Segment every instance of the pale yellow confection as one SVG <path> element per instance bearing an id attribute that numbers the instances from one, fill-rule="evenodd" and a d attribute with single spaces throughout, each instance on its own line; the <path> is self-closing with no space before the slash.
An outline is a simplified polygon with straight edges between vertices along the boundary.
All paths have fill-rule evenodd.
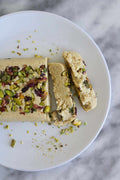
<path id="1" fill-rule="evenodd" d="M 29 122 L 50 121 L 48 113 L 44 112 L 44 110 L 46 106 L 48 107 L 50 103 L 49 102 L 48 81 L 47 62 L 47 58 L 46 58 L 40 57 L 42 58 L 32 58 L 10 59 L 0 59 L 0 93 L 1 91 L 0 98 L 0 122 L 4 122 L 5 121 L 9 122 L 14 121 L 25 121 Z M 11 73 L 11 69 L 16 66 L 19 67 L 18 71 L 16 76 L 9 80 L 8 83 L 4 82 L 7 78 L 13 77 L 13 73 Z M 46 94 L 44 94 L 45 98 L 41 97 L 40 91 Z M 23 90 L 28 86 L 29 83 L 29 88 L 26 89 L 28 90 Z M 41 101 L 42 101 L 43 106 L 40 105 Z M 42 91 L 41 88 L 43 88 L 44 85 L 44 90 Z M 7 73 L 4 76 L 3 72 Z M 44 74 L 43 76 L 43 72 L 44 70 Z M 23 74 L 26 73 L 27 75 Z"/>
<path id="2" fill-rule="evenodd" d="M 63 51 L 63 56 L 66 63 L 70 71 L 72 79 L 76 89 L 80 102 L 84 110 L 87 111 L 91 110 L 95 108 L 97 104 L 97 99 L 94 91 L 91 84 L 90 84 L 87 73 L 86 74 L 85 63 L 81 57 L 77 52 L 69 52 L 65 51 L 64 53 Z"/>
<path id="3" fill-rule="evenodd" d="M 55 125 L 61 125 L 66 124 L 74 120 L 76 116 L 76 112 L 75 104 L 72 98 L 72 95 L 70 91 L 69 84 L 70 86 L 70 81 L 68 77 L 68 73 L 65 65 L 61 63 L 51 63 L 47 66 L 49 66 L 49 72 L 51 75 L 53 82 L 53 87 L 54 95 L 56 100 L 57 108 L 57 113 L 55 112 L 52 114 L 52 118 L 55 123 Z M 58 118 L 57 114 L 58 114 L 60 118 Z"/>

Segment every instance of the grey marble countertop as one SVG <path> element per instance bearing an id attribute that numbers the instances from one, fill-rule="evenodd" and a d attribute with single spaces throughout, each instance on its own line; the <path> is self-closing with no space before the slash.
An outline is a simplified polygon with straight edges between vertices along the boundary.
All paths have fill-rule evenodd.
<path id="1" fill-rule="evenodd" d="M 112 86 L 112 98 L 110 111 L 106 122 L 102 130 L 99 135 L 95 141 L 82 155 L 71 162 L 61 167 L 51 170 L 40 172 L 33 173 L 23 172 L 18 171 L 10 169 L 0 166 L 0 180 L 45 180 L 80 180 L 78 179 L 87 180 L 120 180 L 120 108 L 120 88 L 120 48 L 120 34 L 119 36 L 120 28 L 120 0 L 84 0 L 34 0 L 36 1 L 28 0 L 0 0 L 0 16 L 11 12 L 23 10 L 41 10 L 50 12 L 58 14 L 67 18 L 71 20 L 75 23 L 79 25 L 91 35 L 102 51 L 105 57 L 110 71 Z"/>

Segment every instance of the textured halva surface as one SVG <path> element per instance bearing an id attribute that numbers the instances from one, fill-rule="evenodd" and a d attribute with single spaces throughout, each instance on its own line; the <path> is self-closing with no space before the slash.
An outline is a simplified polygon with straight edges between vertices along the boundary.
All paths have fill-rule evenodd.
<path id="1" fill-rule="evenodd" d="M 40 111 L 37 111 L 33 113 L 27 113 L 24 115 L 20 114 L 19 111 L 14 112 L 9 110 L 10 111 L 1 113 L 0 117 L 0 121 L 2 122 L 4 121 L 8 122 L 17 121 L 25 121 L 29 122 L 42 121 L 49 121 L 49 117 L 48 114 L 46 114 Z M 29 65 L 33 68 L 36 68 L 42 65 L 45 65 L 47 68 L 47 58 L 40 57 L 42 58 L 32 58 L 14 59 L 1 59 L 0 62 L 0 70 L 2 70 L 2 71 L 8 66 L 19 66 L 21 69 L 23 66 L 24 65 Z M 47 93 L 47 97 L 44 102 L 45 105 L 49 105 L 50 104 L 49 99 L 48 84 L 48 80 L 47 80 L 45 88 L 45 90 Z M 39 97 L 34 94 L 35 98 L 35 104 L 38 104 L 39 106 L 40 101 L 40 97 Z M 25 95 L 31 95 L 31 91 L 29 89 L 28 91 L 23 94 Z M 10 88 L 9 85 L 5 85 L 7 86 L 3 87 L 3 90 L 7 88 L 8 89 Z M 46 71 L 46 76 L 48 79 L 48 74 Z M 17 80 L 17 76 L 14 80 L 15 81 Z M 30 79 L 26 79 L 27 82 Z"/>
<path id="2" fill-rule="evenodd" d="M 53 89 L 56 101 L 57 106 L 57 110 L 58 114 L 62 117 L 62 121 L 59 122 L 59 124 L 66 123 L 70 122 L 74 120 L 76 115 L 71 113 L 70 110 L 72 107 L 73 109 L 75 108 L 75 104 L 72 98 L 72 93 L 71 95 L 70 89 L 67 85 L 67 84 L 69 81 L 69 79 L 67 75 L 67 70 L 64 64 L 60 63 L 50 63 L 49 66 L 49 71 L 51 75 L 53 82 Z M 55 117 L 52 118 L 55 118 L 56 116 L 56 112 L 55 114 L 54 112 Z"/>

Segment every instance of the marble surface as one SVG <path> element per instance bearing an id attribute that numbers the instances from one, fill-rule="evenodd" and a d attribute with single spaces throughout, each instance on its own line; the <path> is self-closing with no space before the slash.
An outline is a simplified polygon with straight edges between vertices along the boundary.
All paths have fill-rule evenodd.
<path id="1" fill-rule="evenodd" d="M 87 180 L 120 180 L 120 108 L 120 95 L 119 91 L 120 83 L 120 36 L 119 34 L 120 30 L 120 0 L 83 0 L 34 0 L 36 1 L 28 0 L 0 0 L 0 16 L 11 12 L 23 10 L 40 10 L 47 11 L 61 15 L 71 20 L 79 25 L 91 35 L 101 49 L 106 59 L 110 72 L 111 76 L 112 88 L 112 98 L 110 111 L 106 122 L 102 130 L 97 138 L 93 144 L 82 155 L 71 162 L 61 167 L 52 170 L 34 173 L 22 172 L 10 169 L 0 166 L 0 180 L 36 180 L 40 179 L 51 180 L 80 180 L 78 179 Z"/>

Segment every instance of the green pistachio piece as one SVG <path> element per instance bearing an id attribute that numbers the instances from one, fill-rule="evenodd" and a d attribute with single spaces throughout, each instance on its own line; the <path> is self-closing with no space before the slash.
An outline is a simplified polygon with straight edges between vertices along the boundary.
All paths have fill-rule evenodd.
<path id="1" fill-rule="evenodd" d="M 33 70 L 31 66 L 27 66 L 25 69 L 25 71 L 28 71 L 29 73 L 33 73 Z"/>
<path id="2" fill-rule="evenodd" d="M 0 86 L 1 88 L 2 84 L 0 81 Z"/>
<path id="3" fill-rule="evenodd" d="M 45 106 L 45 103 L 44 102 L 40 102 L 39 105 L 41 106 Z"/>
<path id="4" fill-rule="evenodd" d="M 66 88 L 68 86 L 70 86 L 70 82 L 69 81 L 65 83 Z"/>
<path id="5" fill-rule="evenodd" d="M 13 96 L 14 94 L 11 90 L 7 89 L 5 89 L 5 93 L 10 96 Z"/>
<path id="6" fill-rule="evenodd" d="M 38 90 L 39 89 L 41 88 L 41 84 L 39 82 L 37 85 Z"/>
<path id="7" fill-rule="evenodd" d="M 2 90 L 0 88 L 0 98 L 3 98 L 4 96 L 4 94 Z"/>
<path id="8" fill-rule="evenodd" d="M 0 98 L 0 106 L 2 104 L 2 100 Z"/>
<path id="9" fill-rule="evenodd" d="M 30 90 L 33 91 L 34 87 L 31 87 Z"/>
<path id="10" fill-rule="evenodd" d="M 25 113 L 29 113 L 30 111 L 30 106 L 25 106 L 24 111 Z"/>
<path id="11" fill-rule="evenodd" d="M 40 73 L 40 69 L 38 68 L 37 67 L 36 71 L 39 75 Z"/>
<path id="12" fill-rule="evenodd" d="M 19 71 L 18 74 L 19 77 L 25 77 L 26 75 L 25 71 L 21 70 L 23 71 Z"/>
<path id="13" fill-rule="evenodd" d="M 70 108 L 69 107 L 69 111 L 73 116 L 75 113 L 75 107 L 74 106 Z"/>
<path id="14" fill-rule="evenodd" d="M 33 94 L 32 92 L 31 96 L 34 101 L 35 99 L 34 92 Z"/>
<path id="15" fill-rule="evenodd" d="M 34 77 L 33 74 L 29 74 L 28 77 L 30 79 L 32 79 Z"/>
<path id="16" fill-rule="evenodd" d="M 11 146 L 13 149 L 16 143 L 16 140 L 14 139 L 12 139 L 11 144 Z"/>
<path id="17" fill-rule="evenodd" d="M 23 76 L 21 72 L 18 72 L 18 76 L 20 77 L 24 77 Z"/>
<path id="18" fill-rule="evenodd" d="M 43 72 L 46 73 L 47 71 L 46 67 L 45 69 L 44 67 Z"/>
<path id="19" fill-rule="evenodd" d="M 18 108 L 17 107 L 15 104 L 12 104 L 11 111 L 15 111 L 13 112 L 17 111 Z"/>
<path id="20" fill-rule="evenodd" d="M 24 81 L 23 77 L 20 77 L 19 81 L 21 82 L 19 83 L 24 83 Z"/>
<path id="21" fill-rule="evenodd" d="M 21 88 L 18 86 L 17 86 L 13 89 L 16 91 L 17 91 Z"/>
<path id="22" fill-rule="evenodd" d="M 61 75 L 62 76 L 67 76 L 68 78 L 68 72 L 66 70 L 62 72 Z"/>
<path id="23" fill-rule="evenodd" d="M 13 100 L 16 104 L 20 106 L 22 104 L 21 100 L 17 98 L 13 98 Z"/>
<path id="24" fill-rule="evenodd" d="M 49 113 L 50 111 L 50 106 L 45 106 L 45 107 L 43 111 L 45 113 Z"/>
<path id="25" fill-rule="evenodd" d="M 42 83 L 42 89 L 44 89 L 46 84 L 47 83 Z"/>
<path id="26" fill-rule="evenodd" d="M 87 70 L 84 68 L 82 68 L 82 72 L 85 71 Z"/>

